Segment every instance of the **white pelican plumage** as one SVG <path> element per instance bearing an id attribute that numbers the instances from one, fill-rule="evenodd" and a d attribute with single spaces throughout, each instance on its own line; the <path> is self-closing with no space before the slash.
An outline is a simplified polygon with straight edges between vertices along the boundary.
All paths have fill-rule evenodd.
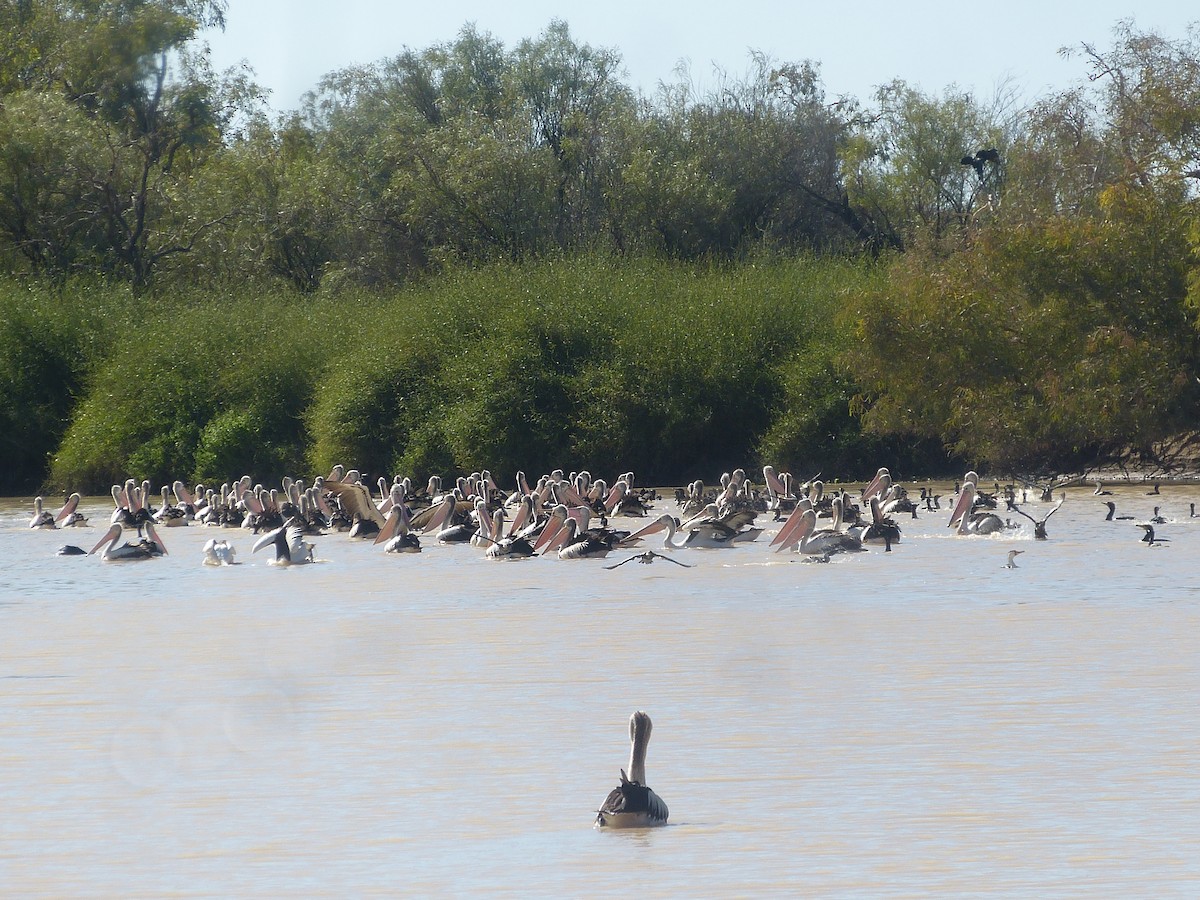
<path id="1" fill-rule="evenodd" d="M 583 529 L 574 517 L 568 517 L 560 534 L 561 541 L 556 537 L 553 542 L 557 547 L 557 553 L 560 559 L 569 560 L 592 558 L 603 558 L 619 544 L 622 535 L 608 529 Z"/>
<path id="2" fill-rule="evenodd" d="M 374 541 L 375 544 L 383 543 L 385 553 L 416 553 L 422 550 L 418 536 L 410 531 L 409 524 L 412 517 L 402 498 L 399 503 L 394 503 L 388 513 L 384 526 L 379 532 Z"/>
<path id="3" fill-rule="evenodd" d="M 739 543 L 753 541 L 764 529 L 747 526 L 754 518 L 753 511 L 740 510 L 729 516 L 717 516 L 711 506 L 682 524 L 669 514 L 663 514 L 649 524 L 622 540 L 621 545 L 630 545 L 646 536 L 665 530 L 663 546 L 672 549 L 682 549 L 687 547 L 712 548 L 732 547 Z M 678 532 L 686 532 L 686 536 L 677 539 Z"/>
<path id="4" fill-rule="evenodd" d="M 859 526 L 855 533 L 858 538 L 865 544 L 869 543 L 883 544 L 888 551 L 893 544 L 900 541 L 901 533 L 899 527 L 892 518 L 883 515 L 878 496 L 872 496 L 869 503 L 872 516 L 872 522 L 865 526 Z"/>
<path id="5" fill-rule="evenodd" d="M 73 492 L 54 516 L 56 523 L 62 522 L 62 527 L 81 527 L 87 525 L 87 518 L 78 508 L 82 498 L 79 493 Z"/>
<path id="6" fill-rule="evenodd" d="M 861 552 L 867 550 L 857 536 L 844 532 L 816 528 L 817 518 L 816 514 L 811 508 L 802 513 L 799 525 L 788 544 L 781 544 L 779 549 L 795 544 L 797 552 L 826 561 L 834 554 L 846 552 Z"/>
<path id="7" fill-rule="evenodd" d="M 169 498 L 170 489 L 164 485 L 161 489 L 162 504 L 152 517 L 165 527 L 175 527 L 186 526 L 188 522 L 187 511 L 181 506 L 173 505 Z"/>
<path id="8" fill-rule="evenodd" d="M 35 510 L 29 524 L 30 528 L 50 530 L 57 528 L 54 515 L 43 508 L 43 498 L 39 496 L 35 498 L 34 504 Z"/>
<path id="9" fill-rule="evenodd" d="M 223 566 L 236 565 L 235 554 L 235 548 L 224 539 L 208 539 L 203 548 L 204 555 L 203 564 L 213 566 Z"/>
<path id="10" fill-rule="evenodd" d="M 135 544 L 127 543 L 121 546 L 117 546 L 123 530 L 119 523 L 113 523 L 108 531 L 88 553 L 94 553 L 107 543 L 100 557 L 105 561 L 138 561 L 166 554 L 167 550 L 150 522 L 146 522 L 143 526 L 148 537 Z"/>
<path id="11" fill-rule="evenodd" d="M 628 771 L 621 770 L 619 785 L 611 791 L 597 813 L 596 823 L 597 827 L 630 828 L 666 825 L 669 813 L 667 805 L 655 792 L 646 785 L 645 758 L 652 727 L 651 720 L 646 713 L 639 710 L 631 716 L 630 725 L 631 750 Z"/>
<path id="12" fill-rule="evenodd" d="M 959 496 L 953 509 L 949 527 L 957 526 L 957 533 L 961 535 L 986 535 L 1005 529 L 1005 523 L 997 514 L 990 512 L 974 512 L 973 507 L 977 492 L 976 484 L 968 478 L 975 473 L 969 472 L 964 480 Z"/>
<path id="13" fill-rule="evenodd" d="M 1018 567 L 1015 561 L 1015 557 L 1026 551 L 1013 549 L 1013 550 L 1008 551 L 1005 568 L 1013 569 Z"/>
<path id="14" fill-rule="evenodd" d="M 268 546 L 275 546 L 275 557 L 271 562 L 276 565 L 287 566 L 314 562 L 313 551 L 316 545 L 303 540 L 303 530 L 297 523 L 290 521 L 260 537 L 253 546 L 252 553 Z"/>

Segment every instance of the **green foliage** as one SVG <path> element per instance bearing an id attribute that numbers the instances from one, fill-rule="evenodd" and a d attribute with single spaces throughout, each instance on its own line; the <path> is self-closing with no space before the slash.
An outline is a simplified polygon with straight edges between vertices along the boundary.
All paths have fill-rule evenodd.
<path id="1" fill-rule="evenodd" d="M 761 460 L 788 467 L 867 472 L 880 462 L 931 469 L 951 457 L 1010 467 L 1103 457 L 1197 424 L 1199 73 L 1195 32 L 1175 42 L 1119 24 L 1111 50 L 1083 45 L 1090 81 L 1019 111 L 1003 89 L 987 103 L 955 89 L 933 98 L 896 80 L 866 104 L 845 96 L 828 103 L 817 62 L 776 62 L 752 52 L 750 73 L 698 95 L 686 71 L 651 97 L 637 97 L 619 79 L 619 54 L 578 41 L 561 21 L 511 49 L 469 25 L 452 41 L 327 75 L 301 111 L 270 123 L 246 74 L 215 75 L 192 39 L 224 18 L 224 0 L 23 0 L 0 11 L 0 263 L 15 280 L 0 282 L 0 423 L 9 483 L 101 488 L 120 477 L 233 477 L 241 467 L 269 476 L 348 461 L 364 470 L 413 473 L 619 465 L 671 482 Z M 977 167 L 973 151 L 997 148 Z"/>
<path id="2" fill-rule="evenodd" d="M 253 296 L 238 298 L 175 295 L 128 311 L 131 325 L 118 331 L 102 363 L 97 364 L 51 466 L 50 483 L 85 490 L 100 490 L 129 476 L 165 484 L 176 478 L 228 478 L 250 473 L 264 480 L 301 470 L 307 449 L 303 420 L 328 342 L 320 321 L 329 319 L 328 310 L 317 310 L 311 319 L 286 298 Z"/>
<path id="3" fill-rule="evenodd" d="M 46 286 L 0 281 L 0 462 L 0 492 L 35 491 L 45 477 L 49 458 L 62 437 L 95 356 L 111 337 L 113 322 L 107 315 L 104 292 L 84 287 L 62 292 Z"/>
<path id="4" fill-rule="evenodd" d="M 1200 407 L 1195 379 L 1196 335 L 1187 303 L 1188 275 L 1197 268 L 1181 208 L 1150 193 L 1116 186 L 1100 199 L 1105 218 L 1055 217 L 1034 225 L 983 229 L 974 250 L 947 258 L 910 252 L 892 264 L 886 284 L 852 305 L 847 319 L 860 343 L 848 350 L 847 359 L 864 385 L 865 424 L 877 433 L 910 433 L 939 438 L 953 451 L 978 464 L 1019 471 L 1057 460 L 1063 468 L 1115 457 L 1194 426 Z"/>

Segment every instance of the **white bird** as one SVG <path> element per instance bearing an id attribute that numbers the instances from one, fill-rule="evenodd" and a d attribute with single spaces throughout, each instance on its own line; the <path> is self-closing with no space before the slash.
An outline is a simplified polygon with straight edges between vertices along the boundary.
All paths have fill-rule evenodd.
<path id="1" fill-rule="evenodd" d="M 209 539 L 203 547 L 204 557 L 203 564 L 213 566 L 221 566 L 236 565 L 235 554 L 235 548 L 224 539 Z"/>
<path id="2" fill-rule="evenodd" d="M 1000 531 L 1005 528 L 1005 523 L 997 514 L 985 511 L 975 512 L 973 508 L 977 492 L 976 483 L 965 478 L 959 497 L 953 509 L 949 527 L 957 526 L 957 535 L 984 535 Z M 969 476 L 975 473 L 968 473 Z"/>
<path id="3" fill-rule="evenodd" d="M 82 498 L 80 494 L 76 492 L 71 494 L 62 507 L 55 515 L 55 522 L 61 522 L 63 527 L 81 527 L 87 525 L 87 518 L 78 508 Z"/>
<path id="4" fill-rule="evenodd" d="M 43 508 L 43 497 L 37 496 L 34 502 L 35 510 L 29 524 L 29 528 L 44 529 L 49 530 L 57 528 L 54 515 Z"/>
<path id="5" fill-rule="evenodd" d="M 625 828 L 647 827 L 666 824 L 669 812 L 666 804 L 655 792 L 646 785 L 645 768 L 645 758 L 652 727 L 651 720 L 646 713 L 639 710 L 631 716 L 630 725 L 631 750 L 628 771 L 621 769 L 619 785 L 611 791 L 597 813 L 596 825 L 600 827 Z"/>
<path id="6" fill-rule="evenodd" d="M 282 526 L 260 537 L 253 546 L 252 553 L 268 546 L 275 546 L 275 557 L 270 564 L 288 566 L 314 562 L 313 551 L 315 547 L 314 543 L 303 541 L 303 529 L 291 519 Z"/>
<path id="7" fill-rule="evenodd" d="M 1007 557 L 1007 562 L 1004 568 L 1014 569 L 1018 567 L 1015 561 L 1015 557 L 1026 551 L 1020 550 L 1009 550 Z"/>
<path id="8" fill-rule="evenodd" d="M 411 515 L 401 497 L 400 502 L 392 505 L 387 515 L 384 526 L 379 532 L 374 541 L 375 544 L 383 543 L 385 553 L 419 553 L 422 549 L 418 536 L 409 529 Z"/>
<path id="9" fill-rule="evenodd" d="M 817 517 L 813 509 L 806 509 L 801 514 L 798 525 L 785 541 L 777 546 L 776 553 L 795 545 L 796 551 L 807 556 L 816 557 L 821 561 L 826 561 L 834 554 L 846 552 L 862 552 L 867 551 L 858 537 L 849 533 L 824 529 L 816 529 Z"/>
<path id="10" fill-rule="evenodd" d="M 738 511 L 725 516 L 720 516 L 713 510 L 708 513 L 703 512 L 680 524 L 672 515 L 665 513 L 646 526 L 623 539 L 621 545 L 628 546 L 651 534 L 665 530 L 663 545 L 667 549 L 700 548 L 725 548 L 753 540 L 761 534 L 763 529 L 749 526 L 755 516 L 752 510 Z M 677 539 L 677 532 L 683 532 L 684 536 Z"/>
<path id="11" fill-rule="evenodd" d="M 108 531 L 88 553 L 94 553 L 107 543 L 108 545 L 101 554 L 102 561 L 137 561 L 167 554 L 167 550 L 150 522 L 146 522 L 143 526 L 148 537 L 135 544 L 128 542 L 119 547 L 117 545 L 123 530 L 119 523 L 113 523 Z"/>

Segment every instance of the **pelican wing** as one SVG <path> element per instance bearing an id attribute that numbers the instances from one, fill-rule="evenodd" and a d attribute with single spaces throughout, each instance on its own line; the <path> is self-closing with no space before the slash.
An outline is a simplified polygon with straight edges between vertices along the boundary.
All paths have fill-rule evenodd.
<path id="1" fill-rule="evenodd" d="M 353 517 L 354 513 L 358 513 L 361 519 L 371 521 L 381 529 L 385 524 L 385 519 L 373 501 L 367 488 L 362 483 L 338 482 L 326 481 L 324 487 L 329 491 L 337 496 L 347 514 Z"/>

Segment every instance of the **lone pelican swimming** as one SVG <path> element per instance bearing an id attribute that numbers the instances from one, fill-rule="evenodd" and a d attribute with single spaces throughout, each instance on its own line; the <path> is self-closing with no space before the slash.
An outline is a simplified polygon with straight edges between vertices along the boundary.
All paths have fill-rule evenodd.
<path id="1" fill-rule="evenodd" d="M 597 827 L 628 828 L 648 827 L 666 824 L 669 814 L 667 805 L 645 782 L 645 758 L 652 727 L 651 719 L 645 712 L 638 710 L 631 716 L 630 726 L 631 751 L 627 774 L 625 770 L 620 771 L 620 784 L 610 792 L 597 813 L 596 823 Z"/>
<path id="2" fill-rule="evenodd" d="M 1005 568 L 1013 569 L 1018 568 L 1014 557 L 1026 551 L 1020 550 L 1014 550 L 1016 549 L 1008 551 L 1007 557 L 1007 561 Z"/>

